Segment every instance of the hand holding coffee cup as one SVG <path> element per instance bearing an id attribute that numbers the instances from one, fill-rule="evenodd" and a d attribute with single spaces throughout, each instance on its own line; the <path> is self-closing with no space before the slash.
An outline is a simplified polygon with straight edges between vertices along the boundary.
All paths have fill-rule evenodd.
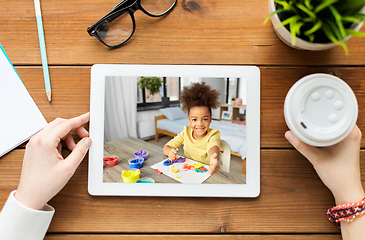
<path id="1" fill-rule="evenodd" d="M 353 203 L 363 200 L 365 195 L 361 180 L 360 165 L 360 147 L 362 135 L 360 130 L 356 125 L 358 110 L 357 102 L 354 94 L 349 86 L 339 78 L 325 74 L 313 74 L 303 78 L 293 85 L 289 91 L 285 100 L 284 111 L 285 119 L 290 130 L 285 133 L 285 138 L 305 157 L 310 161 L 322 181 L 329 189 L 332 193 L 335 199 L 336 205 L 349 206 Z M 356 221 L 348 223 L 341 222 L 341 230 L 343 239 L 356 239 L 364 234 L 365 218 L 357 213 L 350 216 L 354 221 L 354 216 Z M 333 209 L 330 205 L 327 212 Z"/>

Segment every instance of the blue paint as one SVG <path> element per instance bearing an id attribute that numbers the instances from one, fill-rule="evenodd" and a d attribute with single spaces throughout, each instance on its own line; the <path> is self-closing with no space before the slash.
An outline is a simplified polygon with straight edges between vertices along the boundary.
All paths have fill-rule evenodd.
<path id="1" fill-rule="evenodd" d="M 144 160 L 142 159 L 144 158 L 134 158 L 132 159 L 131 159 L 128 161 L 130 166 L 130 168 L 134 169 L 138 169 L 143 167 Z"/>

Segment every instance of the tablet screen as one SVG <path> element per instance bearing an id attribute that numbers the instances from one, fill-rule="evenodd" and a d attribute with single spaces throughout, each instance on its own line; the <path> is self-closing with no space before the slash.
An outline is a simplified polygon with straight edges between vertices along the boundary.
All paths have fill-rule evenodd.
<path id="1" fill-rule="evenodd" d="M 130 183 L 171 183 L 180 184 L 184 183 L 205 184 L 246 184 L 246 178 L 246 126 L 246 78 L 214 77 L 149 76 L 106 76 L 105 81 L 104 147 L 103 166 L 103 182 Z M 204 139 L 198 140 L 193 138 L 190 123 L 188 114 L 181 110 L 180 96 L 183 89 L 191 87 L 195 83 L 204 84 L 219 93 L 218 100 L 220 106 L 212 111 L 209 127 L 209 131 L 218 130 L 221 140 L 220 151 L 218 155 L 219 161 L 214 165 L 214 157 L 211 162 L 207 147 L 210 140 L 207 139 L 204 146 Z M 167 155 L 163 155 L 163 147 L 167 144 L 180 144 L 180 136 L 177 141 L 174 137 L 181 132 L 185 134 L 184 143 L 176 147 L 178 154 L 175 159 L 169 159 Z M 201 157 L 193 152 L 195 148 L 206 150 Z M 209 174 L 209 168 L 215 168 L 218 163 L 219 170 L 213 174 Z M 147 89 L 155 87 L 155 93 Z M 196 127 L 200 128 L 202 123 L 198 123 Z M 205 138 L 210 138 L 209 133 Z"/>

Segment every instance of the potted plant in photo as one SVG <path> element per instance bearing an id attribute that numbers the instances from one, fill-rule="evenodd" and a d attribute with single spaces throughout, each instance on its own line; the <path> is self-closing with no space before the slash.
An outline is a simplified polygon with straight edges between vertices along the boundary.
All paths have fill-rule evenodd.
<path id="1" fill-rule="evenodd" d="M 348 54 L 346 42 L 351 36 L 356 36 L 365 37 L 365 33 L 359 31 L 365 18 L 365 0 L 269 0 L 269 7 L 270 15 L 265 19 L 264 24 L 271 18 L 276 34 L 282 41 L 293 48 L 307 50 L 323 50 L 331 48 L 337 45 L 342 46 L 346 54 Z"/>
<path id="2" fill-rule="evenodd" d="M 235 99 L 237 98 L 233 97 L 231 99 L 231 105 L 235 105 Z"/>
<path id="3" fill-rule="evenodd" d="M 145 77 L 143 76 L 139 82 L 137 84 L 138 87 L 143 90 L 143 89 L 147 89 L 149 92 L 151 96 L 155 94 L 160 92 L 160 88 L 163 81 L 161 78 L 157 77 Z M 162 101 L 162 107 L 169 107 L 169 97 L 163 97 L 163 96 L 161 97 Z M 149 98 L 149 96 L 146 97 Z"/>

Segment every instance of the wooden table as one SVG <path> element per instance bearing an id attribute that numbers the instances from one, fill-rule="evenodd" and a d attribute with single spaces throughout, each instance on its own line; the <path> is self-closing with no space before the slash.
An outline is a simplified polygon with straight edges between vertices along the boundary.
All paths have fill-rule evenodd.
<path id="1" fill-rule="evenodd" d="M 88 161 L 84 160 L 68 184 L 49 204 L 57 208 L 46 239 L 119 239 L 123 237 L 131 239 L 192 239 L 321 239 L 340 239 L 339 230 L 326 219 L 325 212 L 327 208 L 334 205 L 333 197 L 318 177 L 309 162 L 290 146 L 283 136 L 287 128 L 283 115 L 283 104 L 286 93 L 296 80 L 311 73 L 333 73 L 346 81 L 357 94 L 359 106 L 358 126 L 365 132 L 365 103 L 365 39 L 353 38 L 348 41 L 350 55 L 346 56 L 341 47 L 319 52 L 299 51 L 286 46 L 276 36 L 270 23 L 263 26 L 262 22 L 268 14 L 268 0 L 192 0 L 199 5 L 189 4 L 190 0 L 179 0 L 173 12 L 164 18 L 151 18 L 138 11 L 135 15 L 137 23 L 135 35 L 127 45 L 115 50 L 109 50 L 87 34 L 86 29 L 112 9 L 119 2 L 114 0 L 73 1 L 69 0 L 42 0 L 41 4 L 52 87 L 52 104 L 48 103 L 45 93 L 33 0 L 0 0 L 1 13 L 0 20 L 1 31 L 0 40 L 29 92 L 48 121 L 60 116 L 66 119 L 89 111 L 90 67 L 97 63 L 162 64 L 213 64 L 256 65 L 261 69 L 261 196 L 253 199 L 132 197 L 92 197 L 87 192 Z M 10 192 L 17 188 L 25 145 L 0 158 L 0 208 Z M 135 207 L 135 213 L 126 221 L 122 218 L 132 203 Z M 361 168 L 363 181 L 365 170 L 365 154 L 361 150 Z M 365 147 L 363 139 L 361 147 Z"/>
<path id="2" fill-rule="evenodd" d="M 104 157 L 118 155 L 118 164 L 115 166 L 105 166 L 103 170 L 103 182 L 123 182 L 121 175 L 122 170 L 131 170 L 128 163 L 128 159 L 134 157 L 134 153 L 138 151 L 143 150 L 148 152 L 148 159 L 144 163 L 143 168 L 140 169 L 141 173 L 141 178 L 150 178 L 154 179 L 156 183 L 180 183 L 180 182 L 164 174 L 158 174 L 151 166 L 168 158 L 163 153 L 163 149 L 159 147 L 139 139 L 132 137 L 131 137 L 104 143 Z M 246 184 L 246 179 L 245 174 L 236 174 L 232 171 L 229 173 L 219 170 L 218 172 L 212 175 L 205 181 L 202 183 L 211 184 Z"/>

